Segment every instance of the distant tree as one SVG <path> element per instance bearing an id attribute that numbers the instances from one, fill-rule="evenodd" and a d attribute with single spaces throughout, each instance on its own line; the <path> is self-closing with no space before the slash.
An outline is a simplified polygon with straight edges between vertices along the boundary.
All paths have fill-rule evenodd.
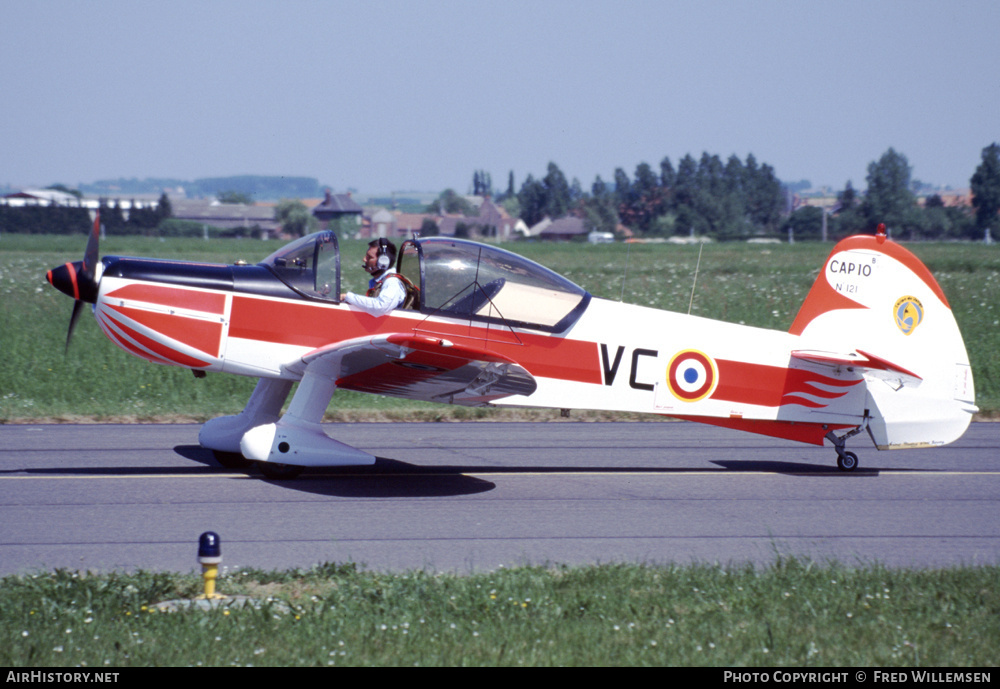
<path id="1" fill-rule="evenodd" d="M 517 197 L 521 209 L 520 216 L 529 227 L 538 223 L 546 215 L 546 189 L 543 183 L 535 179 L 529 174 L 522 185 Z"/>
<path id="2" fill-rule="evenodd" d="M 479 196 L 492 195 L 492 183 L 490 174 L 483 170 L 478 170 L 474 172 L 473 179 L 473 194 Z"/>
<path id="3" fill-rule="evenodd" d="M 274 218 L 281 226 L 283 231 L 294 236 L 303 236 L 313 230 L 318 223 L 305 204 L 296 199 L 282 199 L 276 204 Z"/>
<path id="4" fill-rule="evenodd" d="M 128 218 L 128 233 L 149 235 L 160 225 L 161 219 L 158 207 L 152 206 L 142 207 L 138 207 L 133 199 Z"/>
<path id="5" fill-rule="evenodd" d="M 747 215 L 751 225 L 766 232 L 774 231 L 778 228 L 784 207 L 784 195 L 781 183 L 778 179 L 772 166 L 765 163 L 759 167 L 755 167 L 756 161 L 751 154 L 748 158 L 745 174 L 745 190 Z"/>
<path id="6" fill-rule="evenodd" d="M 704 234 L 708 229 L 703 219 L 697 209 L 700 201 L 701 191 L 699 187 L 698 172 L 698 164 L 691 154 L 686 154 L 678 163 L 675 181 L 673 207 L 677 216 L 676 228 L 678 234 L 686 235 L 691 234 Z"/>
<path id="7" fill-rule="evenodd" d="M 429 218 L 424 218 L 419 231 L 420 236 L 423 237 L 437 236 L 439 233 L 439 227 L 433 219 Z"/>
<path id="8" fill-rule="evenodd" d="M 794 211 L 782 224 L 781 230 L 786 233 L 790 230 L 794 239 L 819 239 L 822 233 L 823 209 L 812 206 L 804 206 Z"/>
<path id="9" fill-rule="evenodd" d="M 664 157 L 660 163 L 660 185 L 667 190 L 671 189 L 676 184 L 676 173 L 669 157 Z"/>
<path id="10" fill-rule="evenodd" d="M 173 214 L 172 209 L 172 205 L 166 193 L 165 192 L 161 194 L 158 202 L 157 211 L 160 222 L 172 217 Z"/>
<path id="11" fill-rule="evenodd" d="M 561 170 L 554 162 L 549 162 L 547 172 L 542 181 L 545 191 L 545 213 L 553 219 L 565 216 L 571 207 L 571 191 L 570 186 Z"/>
<path id="12" fill-rule="evenodd" d="M 507 189 L 505 192 L 503 198 L 508 199 L 516 196 L 515 183 L 514 173 L 512 170 L 509 172 Z"/>
<path id="13" fill-rule="evenodd" d="M 601 178 L 597 176 L 591 188 L 591 194 L 583 200 L 580 205 L 585 224 L 589 230 L 603 232 L 615 232 L 619 222 L 619 217 L 616 211 L 615 197 Z"/>
<path id="14" fill-rule="evenodd" d="M 475 210 L 471 203 L 465 198 L 456 193 L 454 190 L 449 188 L 439 194 L 438 198 L 427 207 L 427 212 L 442 214 L 459 214 L 467 216 L 475 215 Z"/>
<path id="15" fill-rule="evenodd" d="M 130 233 L 122 210 L 117 199 L 112 200 L 110 205 L 106 199 L 99 200 L 99 210 L 101 223 L 104 227 L 105 233 L 109 235 L 120 235 Z"/>
<path id="16" fill-rule="evenodd" d="M 614 176 L 614 185 L 612 190 L 620 213 L 623 208 L 627 208 L 631 203 L 631 199 L 632 187 L 630 179 L 621 167 L 615 169 Z M 623 223 L 626 218 L 623 215 Z"/>
<path id="17" fill-rule="evenodd" d="M 505 195 L 500 203 L 501 207 L 507 212 L 510 217 L 515 218 L 521 218 L 521 209 L 520 202 L 516 193 L 511 195 Z"/>
<path id="18" fill-rule="evenodd" d="M 666 212 L 667 192 L 661 184 L 661 177 L 657 175 L 647 163 L 640 163 L 636 169 L 634 178 L 618 209 L 619 214 L 627 226 L 642 233 L 647 233 L 651 231 L 654 220 Z"/>
<path id="19" fill-rule="evenodd" d="M 684 206 L 692 206 L 695 200 L 695 196 L 698 189 L 697 168 L 697 163 L 691 155 L 687 154 L 679 162 L 675 179 L 675 188 L 676 204 Z"/>
<path id="20" fill-rule="evenodd" d="M 857 199 L 857 195 L 850 180 L 848 180 L 843 191 L 839 192 L 837 196 L 839 206 L 841 210 L 847 210 L 852 208 L 856 205 Z"/>
<path id="21" fill-rule="evenodd" d="M 869 164 L 867 180 L 868 186 L 867 194 L 862 205 L 867 230 L 873 231 L 879 223 L 885 223 L 890 230 L 902 231 L 915 224 L 916 199 L 910 188 L 911 168 L 905 156 L 890 148 L 878 161 Z"/>
<path id="22" fill-rule="evenodd" d="M 867 221 L 858 203 L 850 207 L 842 207 L 832 219 L 834 221 L 828 228 L 828 238 L 833 239 L 837 239 L 863 232 L 866 226 Z"/>
<path id="23" fill-rule="evenodd" d="M 247 193 L 234 190 L 219 191 L 216 196 L 216 197 L 219 202 L 225 204 L 236 204 L 253 205 L 253 198 Z"/>
<path id="24" fill-rule="evenodd" d="M 997 220 L 997 215 L 1000 210 L 1000 145 L 994 143 L 982 150 L 981 156 L 982 160 L 972 177 L 970 182 L 977 229 L 983 231 L 989 228 L 996 229 L 998 225 Z"/>

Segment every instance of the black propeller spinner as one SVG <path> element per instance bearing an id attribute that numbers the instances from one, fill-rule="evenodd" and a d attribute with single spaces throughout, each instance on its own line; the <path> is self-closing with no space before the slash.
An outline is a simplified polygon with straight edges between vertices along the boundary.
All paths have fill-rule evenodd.
<path id="1" fill-rule="evenodd" d="M 99 246 L 100 218 L 98 213 L 88 240 L 83 260 L 65 264 L 47 271 L 46 279 L 57 289 L 75 300 L 66 341 L 67 351 L 83 303 L 95 303 L 98 295 L 99 279 L 96 272 L 99 261 Z"/>

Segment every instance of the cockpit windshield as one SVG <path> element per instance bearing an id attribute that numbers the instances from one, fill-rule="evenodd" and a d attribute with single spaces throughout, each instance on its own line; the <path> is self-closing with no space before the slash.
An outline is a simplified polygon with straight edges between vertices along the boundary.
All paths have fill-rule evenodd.
<path id="1" fill-rule="evenodd" d="M 412 281 L 419 276 L 421 288 L 421 312 L 496 322 L 557 332 L 563 331 L 575 322 L 590 301 L 589 293 L 560 275 L 536 263 L 500 248 L 457 239 L 437 237 L 410 241 L 404 244 L 398 269 Z"/>
<path id="2" fill-rule="evenodd" d="M 497 247 L 454 238 L 432 237 L 405 241 L 400 250 L 396 270 L 413 287 L 418 288 L 419 301 L 411 306 L 427 316 L 443 316 L 561 333 L 575 323 L 589 303 L 591 297 L 588 292 L 556 273 L 534 262 Z M 333 231 L 323 231 L 292 241 L 259 263 L 304 297 L 338 302 L 340 293 L 340 264 L 338 241 Z"/>
<path id="3" fill-rule="evenodd" d="M 303 237 L 284 246 L 263 260 L 260 264 L 266 266 L 288 285 L 305 296 L 335 301 L 339 299 L 340 271 L 339 250 L 336 235 L 331 231 L 323 231 Z"/>

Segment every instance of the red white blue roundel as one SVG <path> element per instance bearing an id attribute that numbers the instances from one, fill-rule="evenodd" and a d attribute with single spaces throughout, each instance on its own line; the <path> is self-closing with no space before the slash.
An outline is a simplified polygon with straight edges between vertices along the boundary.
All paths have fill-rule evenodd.
<path id="1" fill-rule="evenodd" d="M 675 355 L 670 361 L 667 371 L 667 384 L 672 394 L 679 399 L 686 402 L 694 402 L 703 399 L 711 394 L 714 390 L 718 381 L 718 371 L 715 363 L 708 355 L 696 350 L 685 350 Z"/>

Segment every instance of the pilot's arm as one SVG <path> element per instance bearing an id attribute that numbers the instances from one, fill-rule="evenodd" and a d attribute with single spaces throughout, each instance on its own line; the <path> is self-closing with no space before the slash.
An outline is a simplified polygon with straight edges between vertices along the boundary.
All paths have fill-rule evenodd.
<path id="1" fill-rule="evenodd" d="M 368 297 L 349 292 L 344 295 L 344 302 L 362 309 L 374 316 L 384 316 L 402 304 L 406 296 L 406 291 L 402 281 L 390 274 L 383 282 L 378 296 Z"/>

